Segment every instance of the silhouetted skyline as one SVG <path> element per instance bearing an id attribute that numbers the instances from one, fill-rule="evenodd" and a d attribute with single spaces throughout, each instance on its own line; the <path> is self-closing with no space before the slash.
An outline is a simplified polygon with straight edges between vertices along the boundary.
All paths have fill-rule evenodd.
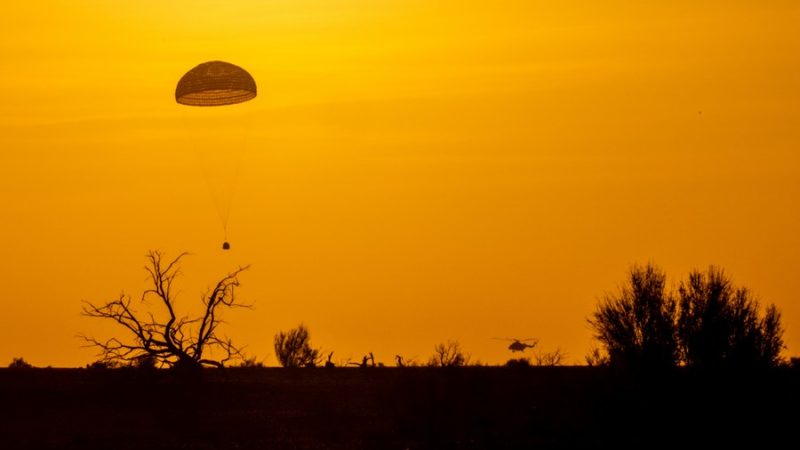
<path id="1" fill-rule="evenodd" d="M 581 363 L 594 344 L 586 321 L 605 292 L 613 292 L 632 263 L 657 262 L 676 284 L 694 270 L 719 265 L 765 304 L 774 303 L 782 310 L 789 356 L 800 353 L 800 305 L 796 291 L 800 187 L 798 59 L 797 6 L 783 1 L 646 3 L 625 0 L 574 5 L 541 2 L 314 0 L 202 2 L 41 1 L 6 5 L 0 36 L 4 96 L 0 106 L 0 234 L 6 238 L 1 272 L 7 300 L 0 321 L 0 341 L 16 345 L 0 347 L 0 364 L 20 355 L 36 366 L 83 366 L 94 357 L 74 335 L 107 336 L 105 326 L 80 315 L 81 301 L 102 302 L 145 289 L 142 255 L 152 249 L 171 255 L 190 251 L 177 303 L 191 309 L 213 279 L 240 266 L 252 265 L 238 294 L 255 309 L 231 312 L 230 338 L 274 366 L 273 334 L 306 323 L 319 346 L 336 351 L 334 359 L 358 361 L 370 351 L 381 363 L 392 364 L 396 355 L 428 359 L 435 344 L 456 339 L 476 360 L 501 365 L 511 356 L 507 344 L 491 337 L 538 337 L 544 352 L 564 351 L 567 363 Z M 176 83 L 192 68 L 207 61 L 227 61 L 247 71 L 257 83 L 258 98 L 226 107 L 194 108 L 175 103 Z M 219 223 L 227 216 L 227 236 Z"/>

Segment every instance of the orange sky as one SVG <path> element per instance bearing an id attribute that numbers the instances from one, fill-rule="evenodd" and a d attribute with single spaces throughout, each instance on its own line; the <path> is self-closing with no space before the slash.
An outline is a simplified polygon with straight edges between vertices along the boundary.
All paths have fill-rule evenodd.
<path id="1" fill-rule="evenodd" d="M 482 362 L 499 363 L 511 356 L 494 336 L 538 337 L 545 351 L 560 347 L 579 363 L 593 342 L 586 321 L 600 295 L 618 285 L 630 264 L 651 260 L 665 267 L 674 282 L 696 267 L 717 264 L 783 311 L 789 355 L 800 353 L 800 304 L 797 291 L 800 218 L 800 82 L 800 7 L 790 1 L 641 2 L 281 0 L 265 1 L 41 1 L 6 5 L 0 21 L 0 195 L 5 252 L 0 273 L 5 289 L 0 317 L 0 363 L 21 355 L 36 365 L 79 366 L 91 360 L 94 351 L 80 348 L 77 332 L 106 336 L 112 329 L 79 315 L 81 299 L 99 301 L 144 288 L 144 254 L 150 249 L 193 252 L 185 265 L 180 304 L 189 307 L 216 277 L 242 264 L 252 264 L 239 295 L 257 304 L 254 310 L 228 315 L 230 335 L 272 366 L 272 335 L 303 321 L 311 328 L 313 341 L 343 359 L 374 351 L 378 360 L 390 363 L 395 353 L 426 360 L 434 344 L 452 337 Z M 259 98 L 231 108 L 188 108 L 173 103 L 174 84 L 193 65 L 217 58 L 248 68 L 259 84 Z M 216 210 L 229 204 L 231 252 L 221 252 L 222 228 Z"/>

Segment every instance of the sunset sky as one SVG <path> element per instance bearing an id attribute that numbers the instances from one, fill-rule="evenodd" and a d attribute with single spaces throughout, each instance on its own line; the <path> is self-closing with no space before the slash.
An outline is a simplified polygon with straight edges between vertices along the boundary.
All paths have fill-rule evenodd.
<path id="1" fill-rule="evenodd" d="M 277 331 L 305 322 L 314 342 L 340 360 L 373 351 L 379 361 L 392 364 L 395 353 L 425 361 L 436 343 L 456 338 L 475 360 L 498 364 L 512 356 L 496 337 L 539 338 L 544 351 L 560 347 L 577 364 L 594 344 L 586 321 L 602 293 L 616 289 L 631 263 L 652 261 L 662 266 L 675 284 L 692 269 L 716 264 L 783 312 L 788 355 L 800 354 L 800 44 L 800 5 L 790 1 L 627 1 L 320 0 L 42 1 L 6 4 L 0 20 L 0 234 L 5 241 L 0 276 L 4 286 L 0 324 L 0 366 L 20 355 L 35 365 L 74 366 L 93 361 L 95 350 L 82 348 L 77 333 L 111 336 L 115 328 L 80 315 L 81 300 L 104 301 L 125 292 L 138 296 L 145 287 L 144 254 L 154 248 L 171 255 L 188 250 L 178 307 L 191 309 L 217 277 L 248 263 L 239 295 L 256 308 L 227 315 L 229 335 L 260 360 L 276 365 L 271 339 Z M 249 103 L 221 108 L 191 108 L 174 103 L 175 83 L 188 69 L 207 60 L 224 60 L 246 68 L 258 82 L 259 96 Z M 220 249 L 224 236 L 219 213 L 229 208 L 229 253 Z"/>

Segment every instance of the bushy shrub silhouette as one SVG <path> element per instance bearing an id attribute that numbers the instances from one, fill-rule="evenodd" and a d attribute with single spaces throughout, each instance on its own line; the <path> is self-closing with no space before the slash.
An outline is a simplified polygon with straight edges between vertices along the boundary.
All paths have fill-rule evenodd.
<path id="1" fill-rule="evenodd" d="M 99 360 L 88 364 L 84 367 L 89 370 L 105 370 L 118 368 L 121 366 L 117 363 L 112 361 L 107 361 Z"/>
<path id="2" fill-rule="evenodd" d="M 610 365 L 626 367 L 655 369 L 672 367 L 680 364 L 699 369 L 737 368 L 748 369 L 775 367 L 781 363 L 781 352 L 784 347 L 780 311 L 773 305 L 769 305 L 762 315 L 759 303 L 746 288 L 736 287 L 722 269 L 712 266 L 705 272 L 693 270 L 686 281 L 682 281 L 675 296 L 665 290 L 665 273 L 651 263 L 645 266 L 632 266 L 628 279 L 617 294 L 606 295 L 589 321 L 605 351 Z M 587 358 L 588 365 L 597 365 L 604 362 L 604 355 L 597 350 Z"/>
<path id="3" fill-rule="evenodd" d="M 34 368 L 33 366 L 21 357 L 14 357 L 8 367 L 10 369 L 21 370 Z"/>
<path id="4" fill-rule="evenodd" d="M 531 367 L 531 362 L 529 358 L 513 358 L 508 360 L 505 364 L 506 367 L 513 368 L 527 368 Z"/>
<path id="5" fill-rule="evenodd" d="M 142 355 L 129 363 L 129 367 L 135 369 L 147 372 L 156 370 L 158 366 L 158 359 L 149 355 Z M 180 370 L 185 369 L 193 368 L 196 366 L 193 364 L 187 365 L 188 367 L 182 365 L 180 360 L 172 367 Z"/>
<path id="6" fill-rule="evenodd" d="M 301 324 L 299 326 L 286 332 L 282 331 L 275 335 L 274 340 L 274 347 L 277 359 L 282 366 L 287 368 L 304 367 L 315 367 L 320 364 L 322 358 L 319 349 L 314 349 L 311 345 L 309 331 L 305 325 Z"/>
<path id="7" fill-rule="evenodd" d="M 601 351 L 599 348 L 595 347 L 585 356 L 585 360 L 587 365 L 591 367 L 601 367 L 609 365 L 609 360 L 608 355 Z"/>
<path id="8" fill-rule="evenodd" d="M 677 311 L 676 300 L 665 291 L 666 275 L 661 269 L 651 263 L 644 266 L 635 265 L 630 269 L 628 278 L 617 293 L 606 294 L 589 322 L 594 329 L 596 337 L 606 349 L 611 364 L 624 367 L 654 369 L 674 367 L 678 362 L 679 352 L 676 329 Z"/>
<path id="9" fill-rule="evenodd" d="M 263 368 L 264 366 L 263 362 L 257 360 L 256 357 L 244 357 L 240 363 L 234 367 L 251 369 L 256 368 Z"/>
<path id="10" fill-rule="evenodd" d="M 759 303 L 746 288 L 735 286 L 732 280 L 722 269 L 712 266 L 706 272 L 692 271 L 687 281 L 681 283 L 679 290 L 680 306 L 678 333 L 682 346 L 684 361 L 688 366 L 707 369 L 726 367 L 751 368 L 777 366 L 780 362 L 780 354 L 784 346 L 779 312 L 774 305 L 769 305 L 761 316 Z"/>

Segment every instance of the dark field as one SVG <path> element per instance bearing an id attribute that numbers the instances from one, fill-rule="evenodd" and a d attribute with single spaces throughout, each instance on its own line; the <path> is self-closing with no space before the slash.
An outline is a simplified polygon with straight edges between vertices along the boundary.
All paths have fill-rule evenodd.
<path id="1" fill-rule="evenodd" d="M 625 376 L 602 369 L 578 367 L 528 368 L 471 367 L 451 370 L 426 368 L 318 369 L 233 369 L 204 371 L 202 379 L 184 380 L 166 371 L 39 369 L 16 371 L 0 369 L 0 448 L 149 449 L 363 449 L 654 448 L 707 446 L 712 449 L 728 444 L 773 448 L 797 444 L 800 373 L 786 369 L 758 375 L 718 376 L 677 373 L 667 376 Z"/>

